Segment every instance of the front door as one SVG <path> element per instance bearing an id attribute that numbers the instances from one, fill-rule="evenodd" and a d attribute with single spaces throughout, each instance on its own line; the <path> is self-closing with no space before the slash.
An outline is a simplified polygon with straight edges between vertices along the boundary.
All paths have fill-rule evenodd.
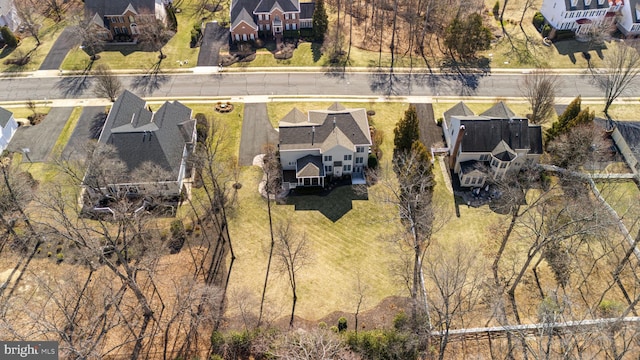
<path id="1" fill-rule="evenodd" d="M 342 166 L 334 166 L 334 176 L 339 177 L 343 176 L 342 175 Z"/>

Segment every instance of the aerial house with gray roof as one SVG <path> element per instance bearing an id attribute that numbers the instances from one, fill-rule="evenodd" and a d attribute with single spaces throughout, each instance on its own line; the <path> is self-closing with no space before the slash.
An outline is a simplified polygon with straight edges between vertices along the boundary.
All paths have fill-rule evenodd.
<path id="1" fill-rule="evenodd" d="M 127 169 L 120 177 L 118 183 L 104 184 L 91 178 L 92 172 L 89 168 L 84 182 L 85 188 L 92 199 L 100 200 L 101 197 L 112 195 L 117 198 L 127 195 L 144 196 L 151 195 L 166 199 L 179 197 L 183 191 L 189 192 L 188 179 L 191 172 L 188 165 L 188 159 L 195 149 L 196 139 L 196 123 L 192 116 L 192 110 L 178 101 L 166 102 L 154 113 L 148 107 L 147 102 L 129 91 L 124 91 L 111 108 L 99 138 L 100 143 L 112 145 Z M 138 178 L 143 171 L 154 168 L 162 170 L 155 172 L 153 176 L 144 173 L 144 178 Z"/>
<path id="2" fill-rule="evenodd" d="M 312 110 L 306 114 L 295 108 L 279 121 L 279 147 L 281 164 L 284 171 L 285 187 L 294 188 L 298 186 L 324 186 L 326 177 L 336 177 L 351 176 L 353 184 L 365 184 L 364 172 L 370 147 L 372 144 L 366 110 L 362 108 L 354 109 L 346 109 L 341 105 L 336 103 L 326 110 Z"/>
<path id="3" fill-rule="evenodd" d="M 543 152 L 541 127 L 537 125 L 530 125 L 527 118 L 516 116 L 503 102 L 499 102 L 489 109 L 479 115 L 475 115 L 464 103 L 461 102 L 443 113 L 443 131 L 449 151 L 451 169 L 457 174 L 462 187 L 482 187 L 489 178 L 500 181 L 510 171 L 519 171 L 523 165 L 537 162 Z"/>
<path id="4" fill-rule="evenodd" d="M 139 33 L 138 24 L 142 17 L 153 17 L 164 22 L 166 21 L 166 16 L 165 1 L 161 0 L 84 0 L 85 14 L 90 21 L 88 26 L 95 26 L 104 34 L 105 40 L 127 41 L 136 40 Z"/>
<path id="5" fill-rule="evenodd" d="M 243 41 L 256 40 L 260 34 L 276 37 L 282 36 L 286 31 L 297 31 L 300 29 L 312 27 L 312 17 L 314 10 L 314 2 L 301 2 L 298 0 L 231 0 L 230 17 L 231 23 L 230 28 L 231 36 L 233 41 Z"/>

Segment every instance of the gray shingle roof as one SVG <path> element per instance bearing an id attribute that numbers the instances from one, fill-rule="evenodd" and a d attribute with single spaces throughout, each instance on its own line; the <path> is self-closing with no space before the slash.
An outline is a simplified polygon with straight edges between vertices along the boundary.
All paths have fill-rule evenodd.
<path id="1" fill-rule="evenodd" d="M 271 11 L 274 7 L 278 7 L 283 10 L 283 12 L 300 12 L 299 5 L 299 0 L 261 0 L 255 8 L 254 13 L 267 13 Z"/>
<path id="2" fill-rule="evenodd" d="M 446 123 L 448 128 L 450 128 L 450 122 L 451 116 L 470 116 L 475 115 L 471 109 L 465 104 L 461 101 L 443 113 L 444 119 Z"/>
<path id="3" fill-rule="evenodd" d="M 85 0 L 85 10 L 91 15 L 97 13 L 101 16 L 110 15 L 119 15 L 123 14 L 127 7 L 131 4 L 137 12 L 145 10 L 154 13 L 156 0 Z"/>
<path id="4" fill-rule="evenodd" d="M 528 120 L 526 118 L 506 119 L 486 119 L 461 119 L 461 125 L 464 125 L 466 129 L 462 142 L 462 151 L 467 152 L 492 152 L 502 139 L 513 150 L 530 148 L 530 144 Z"/>
<path id="5" fill-rule="evenodd" d="M 323 148 L 325 142 L 335 145 L 345 146 L 350 148 L 356 145 L 370 145 L 371 141 L 368 122 L 365 109 L 346 109 L 340 112 L 335 112 L 328 110 L 318 110 L 309 112 L 309 117 L 310 122 L 293 124 L 284 122 L 280 122 L 279 134 L 280 138 L 280 150 L 288 150 L 318 148 Z"/>
<path id="6" fill-rule="evenodd" d="M 13 115 L 13 113 L 1 107 L 0 108 L 0 127 L 2 127 L 4 128 L 12 117 Z"/>
<path id="7" fill-rule="evenodd" d="M 170 173 L 173 179 L 177 178 L 181 166 L 183 153 L 185 146 L 193 142 L 196 138 L 186 139 L 187 132 L 194 133 L 195 121 L 191 119 L 192 110 L 178 102 L 165 102 L 158 111 L 154 114 L 146 108 L 146 102 L 129 91 L 125 91 L 114 104 L 108 116 L 102 133 L 99 139 L 100 142 L 114 145 L 120 157 L 127 166 L 130 174 L 144 162 L 151 162 L 160 166 Z"/>
<path id="8" fill-rule="evenodd" d="M 312 19 L 313 14 L 315 9 L 315 2 L 301 2 L 300 5 L 300 19 Z"/>
<path id="9" fill-rule="evenodd" d="M 256 26 L 253 15 L 253 12 L 260 0 L 232 0 L 230 13 L 231 27 L 232 29 L 236 26 L 242 21 L 246 21 L 250 26 Z"/>
<path id="10" fill-rule="evenodd" d="M 616 126 L 618 130 L 621 134 L 627 144 L 639 162 L 640 160 L 640 122 L 625 121 L 617 122 Z"/>
<path id="11" fill-rule="evenodd" d="M 296 173 L 296 177 L 324 177 L 325 173 L 323 164 L 322 159 L 320 156 L 307 155 L 297 160 L 296 165 L 297 172 Z"/>
<path id="12" fill-rule="evenodd" d="M 503 101 L 499 101 L 490 108 L 481 114 L 479 115 L 490 117 L 500 118 L 504 119 L 513 117 L 517 116 L 508 107 Z"/>

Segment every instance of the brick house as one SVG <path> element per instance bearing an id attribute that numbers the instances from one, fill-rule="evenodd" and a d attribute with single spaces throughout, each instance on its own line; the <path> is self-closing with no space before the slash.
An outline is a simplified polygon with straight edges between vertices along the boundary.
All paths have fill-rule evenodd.
<path id="1" fill-rule="evenodd" d="M 288 31 L 297 31 L 300 29 L 312 27 L 312 17 L 314 9 L 314 2 L 299 2 L 299 0 L 232 0 L 230 14 L 231 24 L 230 28 L 231 36 L 233 41 L 242 41 L 255 40 L 260 36 L 277 37 L 282 35 Z"/>
<path id="2" fill-rule="evenodd" d="M 104 36 L 106 40 L 127 41 L 135 40 L 137 33 L 138 35 L 137 22 L 141 16 L 150 16 L 154 15 L 158 20 L 166 21 L 166 15 L 165 4 L 163 0 L 85 0 L 85 12 L 87 16 L 91 21 L 91 26 L 95 26 L 104 31 Z"/>

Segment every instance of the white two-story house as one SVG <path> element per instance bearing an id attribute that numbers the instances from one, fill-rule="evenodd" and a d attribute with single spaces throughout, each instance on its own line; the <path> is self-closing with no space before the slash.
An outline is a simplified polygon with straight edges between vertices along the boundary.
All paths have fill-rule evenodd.
<path id="1" fill-rule="evenodd" d="M 526 163 L 536 163 L 542 154 L 542 131 L 540 126 L 529 124 L 526 118 L 516 116 L 503 102 L 499 102 L 489 109 L 479 115 L 475 115 L 462 101 L 443 114 L 443 130 L 449 151 L 451 169 L 457 174 L 462 187 L 482 187 L 489 178 L 500 181 L 509 171 L 519 171 Z"/>
<path id="2" fill-rule="evenodd" d="M 364 170 L 367 165 L 369 150 L 372 144 L 367 116 L 365 108 L 347 109 L 336 103 L 326 110 L 317 110 L 309 111 L 307 115 L 295 108 L 279 121 L 279 148 L 281 164 L 284 172 L 284 184 L 290 188 L 301 186 L 324 186 L 326 177 L 336 177 L 351 176 L 353 184 L 364 184 Z"/>
<path id="3" fill-rule="evenodd" d="M 6 149 L 10 141 L 18 128 L 18 124 L 13 115 L 13 113 L 1 107 L 0 108 L 0 154 Z"/>
<path id="4" fill-rule="evenodd" d="M 620 11 L 620 15 L 621 15 L 618 19 L 617 26 L 620 31 L 627 37 L 637 37 L 640 33 L 640 0 L 625 0 L 623 5 Z"/>
<path id="5" fill-rule="evenodd" d="M 596 27 L 603 29 L 607 27 L 602 24 L 608 24 L 613 25 L 617 11 L 619 11 L 623 4 L 623 0 L 543 0 L 540 11 L 548 23 L 556 30 L 569 30 L 573 31 L 578 35 L 582 35 L 587 34 Z"/>

